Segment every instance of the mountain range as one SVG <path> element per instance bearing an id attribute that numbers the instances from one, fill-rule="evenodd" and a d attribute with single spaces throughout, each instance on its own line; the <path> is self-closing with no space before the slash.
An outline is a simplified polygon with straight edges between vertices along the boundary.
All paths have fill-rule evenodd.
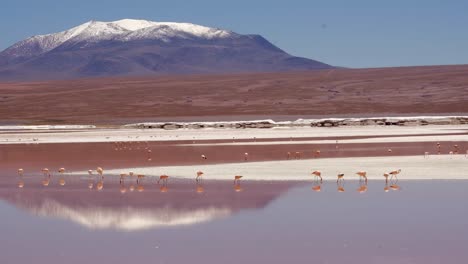
<path id="1" fill-rule="evenodd" d="M 203 74 L 257 72 L 272 72 L 334 68 L 327 64 L 310 59 L 292 56 L 274 45 L 260 35 L 244 35 L 226 30 L 187 23 L 163 22 L 155 22 L 143 20 L 124 19 L 110 22 L 91 21 L 65 31 L 51 34 L 34 36 L 18 42 L 0 53 L 0 80 L 65 79 L 108 76 L 123 76 L 175 74 Z"/>

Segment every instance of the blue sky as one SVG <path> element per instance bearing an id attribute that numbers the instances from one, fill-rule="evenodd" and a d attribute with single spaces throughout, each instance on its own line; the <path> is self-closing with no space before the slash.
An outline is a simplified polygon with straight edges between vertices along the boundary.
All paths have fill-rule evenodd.
<path id="1" fill-rule="evenodd" d="M 172 0 L 82 0 L 78 1 L 52 0 L 3 0 L 0 6 L 0 51 L 18 41 L 30 36 L 61 31 L 91 20 L 110 21 L 125 18 L 138 18 L 156 21 L 188 22 L 227 29 L 244 34 L 260 34 L 279 47 L 294 55 L 316 59 L 333 65 L 358 68 L 370 67 L 449 64 L 468 64 L 468 1 L 464 0 L 391 0 L 326 0 L 318 1 L 284 0 L 280 1 L 246 0 L 225 1 L 217 0 L 194 0 L 190 1 Z"/>

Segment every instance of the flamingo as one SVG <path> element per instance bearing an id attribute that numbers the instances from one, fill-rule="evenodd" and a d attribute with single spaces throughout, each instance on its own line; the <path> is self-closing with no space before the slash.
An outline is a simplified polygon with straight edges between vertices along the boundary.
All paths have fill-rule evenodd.
<path id="1" fill-rule="evenodd" d="M 237 175 L 235 176 L 234 177 L 234 184 L 238 183 L 239 185 L 240 183 L 240 181 L 243 176 Z"/>
<path id="2" fill-rule="evenodd" d="M 64 180 L 63 175 L 65 172 L 66 171 L 65 168 L 61 168 L 57 171 L 60 173 L 61 177 L 59 180 L 59 184 L 60 186 L 64 186 L 65 184 L 65 178 Z"/>
<path id="3" fill-rule="evenodd" d="M 139 184 L 140 180 L 144 179 L 145 175 L 141 174 L 138 174 L 137 177 L 137 184 Z"/>
<path id="4" fill-rule="evenodd" d="M 249 154 L 247 152 L 245 153 L 244 154 L 244 161 L 248 161 Z"/>
<path id="5" fill-rule="evenodd" d="M 287 159 L 289 160 L 291 157 L 291 153 L 289 152 L 287 152 Z"/>
<path id="6" fill-rule="evenodd" d="M 50 175 L 50 172 L 48 168 L 44 168 L 41 170 L 44 176 L 46 176 Z"/>
<path id="7" fill-rule="evenodd" d="M 454 147 L 454 153 L 457 154 L 459 153 L 459 149 L 457 144 L 456 144 L 452 147 Z"/>
<path id="8" fill-rule="evenodd" d="M 88 173 L 91 177 L 93 174 L 93 170 L 88 170 Z"/>
<path id="9" fill-rule="evenodd" d="M 202 154 L 201 157 L 203 160 L 207 160 L 207 159 L 206 155 Z"/>
<path id="10" fill-rule="evenodd" d="M 429 156 L 429 152 L 425 152 L 424 154 L 424 158 L 428 158 Z"/>
<path id="11" fill-rule="evenodd" d="M 340 181 L 344 181 L 344 173 L 341 173 L 337 175 L 337 183 Z"/>
<path id="12" fill-rule="evenodd" d="M 321 172 L 317 170 L 315 171 L 314 171 L 310 174 L 314 175 L 314 180 L 318 179 L 319 178 L 320 178 L 320 182 L 324 181 L 323 180 L 321 174 Z"/>
<path id="13" fill-rule="evenodd" d="M 316 157 L 314 158 L 319 158 L 321 154 L 321 151 L 320 150 L 316 150 L 314 156 Z"/>
<path id="14" fill-rule="evenodd" d="M 103 169 L 101 167 L 97 167 L 96 171 L 101 177 L 102 179 L 103 173 Z"/>
<path id="15" fill-rule="evenodd" d="M 395 178 L 396 179 L 397 179 L 397 175 L 401 172 L 401 169 L 397 170 L 389 172 L 390 176 L 391 174 L 391 179 Z"/>
<path id="16" fill-rule="evenodd" d="M 384 173 L 383 175 L 385 178 L 385 182 L 388 183 L 388 177 L 390 176 L 389 173 Z"/>
<path id="17" fill-rule="evenodd" d="M 295 154 L 294 158 L 297 159 L 301 159 L 301 152 L 295 152 Z"/>
<path id="18" fill-rule="evenodd" d="M 162 179 L 163 183 L 163 184 L 167 184 L 167 183 L 169 176 L 167 175 L 162 175 L 159 177 L 159 181 L 158 179 L 157 184 L 159 184 Z"/>
<path id="19" fill-rule="evenodd" d="M 125 179 L 126 176 L 127 178 L 128 174 L 124 173 L 121 173 L 120 176 L 120 183 L 123 183 Z"/>
<path id="20" fill-rule="evenodd" d="M 390 148 L 386 151 L 388 151 L 388 153 L 392 153 L 392 149 Z"/>
<path id="21" fill-rule="evenodd" d="M 360 178 L 360 182 L 362 177 L 363 178 L 364 178 L 366 183 L 367 183 L 367 179 L 368 180 L 366 175 L 368 174 L 364 171 L 360 171 L 356 173 Z"/>
<path id="22" fill-rule="evenodd" d="M 18 174 L 21 178 L 23 176 L 24 172 L 25 171 L 21 168 L 19 168 L 18 170 Z"/>
<path id="23" fill-rule="evenodd" d="M 198 182 L 200 177 L 204 174 L 202 171 L 199 171 L 195 174 L 197 174 L 196 181 Z"/>

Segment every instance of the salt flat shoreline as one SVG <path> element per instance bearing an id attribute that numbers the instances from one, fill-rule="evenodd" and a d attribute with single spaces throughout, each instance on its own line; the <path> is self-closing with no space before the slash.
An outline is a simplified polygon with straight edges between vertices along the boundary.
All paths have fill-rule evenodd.
<path id="1" fill-rule="evenodd" d="M 427 158 L 420 156 L 357 157 L 313 159 L 254 162 L 242 163 L 235 163 L 181 166 L 164 166 L 112 169 L 105 172 L 111 175 L 118 175 L 123 172 L 132 171 L 150 176 L 157 176 L 164 174 L 179 178 L 195 178 L 195 172 L 200 170 L 205 173 L 203 177 L 210 180 L 232 180 L 234 175 L 240 175 L 249 180 L 296 180 L 300 181 L 313 179 L 312 171 L 317 170 L 321 171 L 324 180 L 336 180 L 339 173 L 345 173 L 345 180 L 360 180 L 355 173 L 359 171 L 366 171 L 369 180 L 384 180 L 383 173 L 399 169 L 403 171 L 397 177 L 401 180 L 468 180 L 468 158 L 464 155 L 432 155 Z M 79 171 L 75 174 L 85 174 L 85 171 Z"/>

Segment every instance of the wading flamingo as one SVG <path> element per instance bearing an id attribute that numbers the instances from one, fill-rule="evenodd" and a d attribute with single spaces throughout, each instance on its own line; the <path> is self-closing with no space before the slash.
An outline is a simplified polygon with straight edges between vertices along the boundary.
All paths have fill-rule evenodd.
<path id="1" fill-rule="evenodd" d="M 103 177 L 103 171 L 102 167 L 97 167 L 96 171 L 101 177 L 102 179 Z"/>
<path id="2" fill-rule="evenodd" d="M 162 175 L 159 177 L 159 181 L 158 179 L 157 184 L 161 183 L 159 182 L 161 181 L 164 183 L 162 184 L 167 184 L 167 183 L 169 176 L 167 175 Z"/>
<path id="3" fill-rule="evenodd" d="M 344 173 L 341 173 L 337 175 L 337 183 L 341 181 L 344 181 Z"/>
<path id="4" fill-rule="evenodd" d="M 319 158 L 321 154 L 321 151 L 320 150 L 316 150 L 314 154 L 314 155 L 315 158 Z"/>
<path id="5" fill-rule="evenodd" d="M 50 174 L 50 172 L 48 168 L 44 168 L 40 171 L 42 172 L 44 176 L 49 176 Z"/>
<path id="6" fill-rule="evenodd" d="M 364 171 L 358 171 L 360 172 L 355 173 L 359 176 L 360 182 L 362 178 L 364 178 L 366 183 L 367 183 L 367 173 Z"/>
<path id="7" fill-rule="evenodd" d="M 66 185 L 65 184 L 65 178 L 64 180 L 63 175 L 65 172 L 66 171 L 65 168 L 60 168 L 58 171 L 60 175 L 59 181 L 59 185 L 62 186 Z"/>
<path id="8" fill-rule="evenodd" d="M 385 182 L 388 183 L 388 177 L 391 175 L 388 173 L 384 173 L 383 175 L 385 178 Z"/>
<path id="9" fill-rule="evenodd" d="M 295 152 L 294 158 L 297 159 L 301 159 L 302 153 L 300 152 Z"/>
<path id="10" fill-rule="evenodd" d="M 138 174 L 137 177 L 137 183 L 138 185 L 141 179 L 142 181 L 145 177 L 146 176 L 142 174 Z"/>
<path id="11" fill-rule="evenodd" d="M 238 183 L 239 185 L 240 183 L 240 181 L 243 176 L 237 175 L 235 176 L 234 177 L 234 184 Z"/>
<path id="12" fill-rule="evenodd" d="M 389 172 L 390 176 L 391 174 L 391 179 L 395 178 L 396 179 L 397 179 L 397 175 L 401 172 L 401 169 L 397 170 Z"/>
<path id="13" fill-rule="evenodd" d="M 24 172 L 25 171 L 21 168 L 19 168 L 18 170 L 18 174 L 21 178 L 23 176 Z"/>
<path id="14" fill-rule="evenodd" d="M 247 152 L 245 153 L 244 154 L 244 161 L 248 161 L 249 155 Z"/>
<path id="15" fill-rule="evenodd" d="M 345 192 L 344 186 L 344 182 L 338 182 L 337 185 L 337 191 L 341 193 Z"/>
<path id="16" fill-rule="evenodd" d="M 121 173 L 120 176 L 120 183 L 122 184 L 127 176 L 129 175 L 125 173 Z"/>
<path id="17" fill-rule="evenodd" d="M 320 178 L 320 182 L 324 181 L 323 180 L 321 174 L 321 172 L 317 170 L 315 171 L 314 171 L 310 174 L 314 175 L 314 180 L 318 180 L 318 178 Z"/>
<path id="18" fill-rule="evenodd" d="M 204 173 L 201 171 L 199 171 L 195 174 L 197 174 L 196 180 L 198 183 L 200 177 L 201 180 L 201 175 L 202 177 Z"/>

